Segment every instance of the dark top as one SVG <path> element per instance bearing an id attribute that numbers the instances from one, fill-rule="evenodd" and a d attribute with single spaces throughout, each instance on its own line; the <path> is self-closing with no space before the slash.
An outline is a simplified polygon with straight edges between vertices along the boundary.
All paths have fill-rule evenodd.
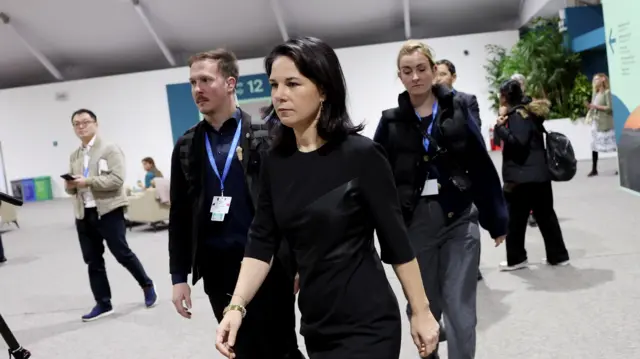
<path id="1" fill-rule="evenodd" d="M 204 220 L 207 225 L 202 239 L 208 248 L 244 247 L 247 239 L 248 230 L 252 220 L 254 211 L 245 178 L 242 166 L 234 149 L 230 149 L 239 121 L 235 117 L 225 122 L 218 131 L 207 122 L 205 126 L 219 174 L 222 176 L 229 151 L 234 151 L 233 159 L 224 186 L 225 190 L 224 195 L 232 199 L 230 209 L 223 222 L 211 221 L 211 211 L 203 211 Z M 214 196 L 221 196 L 221 184 L 209 162 L 205 147 L 203 149 L 206 160 L 205 185 L 205 203 L 211 204 Z"/>
<path id="2" fill-rule="evenodd" d="M 427 153 L 423 145 L 424 136 L 421 132 L 420 124 L 407 92 L 400 94 L 398 100 L 398 107 L 384 111 L 373 139 L 383 146 L 388 155 L 406 222 L 411 222 L 416 204 L 420 198 L 427 176 L 437 179 L 440 187 L 437 199 L 447 217 L 448 223 L 452 223 L 461 215 L 466 212 L 473 202 L 479 209 L 479 223 L 495 238 L 507 234 L 508 216 L 499 176 L 486 148 L 477 124 L 469 118 L 469 112 L 465 104 L 449 90 L 441 86 L 434 86 L 433 90 L 440 105 L 431 135 L 441 147 L 447 149 L 447 154 L 435 157 L 436 151 L 432 143 Z M 463 191 L 452 179 L 461 177 L 468 179 L 467 188 Z"/>
<path id="3" fill-rule="evenodd" d="M 299 307 L 302 315 L 301 333 L 307 338 L 330 336 L 337 339 L 358 333 L 372 337 L 395 335 L 396 325 L 388 325 L 400 321 L 399 308 L 374 245 L 373 236 L 375 228 L 379 240 L 382 260 L 390 264 L 399 264 L 411 261 L 415 257 L 404 226 L 391 170 L 380 146 L 360 135 L 350 135 L 344 141 L 326 144 L 316 151 L 308 153 L 297 152 L 287 155 L 273 151 L 267 157 L 261 174 L 262 188 L 255 217 L 250 229 L 245 256 L 269 262 L 279 244 L 278 239 L 284 237 L 291 247 L 298 265 L 300 277 Z"/>
<path id="4" fill-rule="evenodd" d="M 209 260 L 204 242 L 209 242 L 211 233 L 208 228 L 211 224 L 210 211 L 212 182 L 206 179 L 215 176 L 211 168 L 206 151 L 207 132 L 210 127 L 206 121 L 200 121 L 179 138 L 172 152 L 170 185 L 171 199 L 169 230 L 169 265 L 173 283 L 185 282 L 188 274 L 192 273 L 192 283 L 196 284 L 201 277 L 199 266 L 205 261 Z M 233 118 L 237 119 L 241 117 L 242 129 L 239 145 L 242 149 L 242 159 L 235 158 L 232 171 L 242 170 L 244 176 L 243 181 L 228 179 L 226 184 L 228 192 L 236 184 L 246 184 L 246 192 L 254 212 L 259 192 L 259 171 L 270 142 L 269 134 L 265 131 L 254 131 L 250 115 L 240 110 Z M 287 267 L 287 271 L 293 273 L 294 263 L 290 263 L 287 246 L 282 246 L 277 258 Z M 237 199 L 243 196 L 234 194 L 231 207 L 242 206 L 245 201 Z M 224 126 L 233 126 L 232 131 L 236 129 L 233 121 Z M 236 217 L 227 215 L 225 219 L 230 219 Z M 235 172 L 229 176 L 236 177 Z M 198 250 L 203 246 L 205 251 Z"/>
<path id="5" fill-rule="evenodd" d="M 546 156 L 544 144 L 544 136 L 542 132 L 542 123 L 544 119 L 529 112 L 523 108 L 516 110 L 511 109 L 508 113 L 508 118 L 505 125 L 496 125 L 494 131 L 497 136 L 504 141 L 503 150 L 503 162 L 502 167 L 503 181 L 511 183 L 537 183 L 549 181 L 551 180 L 546 160 Z"/>
<path id="6" fill-rule="evenodd" d="M 480 112 L 478 103 L 476 95 L 466 93 L 453 89 L 452 91 L 455 95 L 459 97 L 463 103 L 467 108 L 469 112 L 470 116 L 477 125 L 481 129 L 482 123 L 480 116 Z"/>

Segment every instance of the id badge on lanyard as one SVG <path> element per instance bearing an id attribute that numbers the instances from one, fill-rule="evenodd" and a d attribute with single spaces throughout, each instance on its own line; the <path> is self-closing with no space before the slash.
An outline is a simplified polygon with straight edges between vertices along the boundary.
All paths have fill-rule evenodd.
<path id="1" fill-rule="evenodd" d="M 421 195 L 422 196 L 429 196 L 438 195 L 439 191 L 439 185 L 437 179 L 431 179 L 427 176 Z M 432 112 L 432 120 L 427 129 L 427 134 L 431 135 L 433 127 L 434 122 L 436 121 L 436 117 L 438 112 L 438 105 L 437 101 L 433 103 Z M 429 148 L 430 142 L 428 136 L 423 136 L 423 144 L 424 148 L 427 153 L 429 152 Z M 416 111 L 416 115 L 421 122 L 422 119 Z"/>
<path id="2" fill-rule="evenodd" d="M 241 121 L 238 121 L 237 128 L 226 158 L 225 164 L 222 175 L 220 175 L 213 153 L 208 135 L 205 142 L 208 158 L 213 170 L 220 182 L 221 194 L 220 196 L 214 196 L 210 209 L 212 221 L 222 222 L 227 214 L 229 213 L 232 197 L 226 196 L 224 194 L 224 184 L 229 172 L 241 133 L 242 126 Z"/>

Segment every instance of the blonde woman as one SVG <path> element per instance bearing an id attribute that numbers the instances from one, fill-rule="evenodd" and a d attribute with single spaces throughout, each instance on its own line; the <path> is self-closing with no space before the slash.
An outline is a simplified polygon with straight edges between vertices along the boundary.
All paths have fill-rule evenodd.
<path id="1" fill-rule="evenodd" d="M 594 75 L 592 84 L 593 88 L 592 103 L 585 103 L 589 110 L 587 116 L 587 122 L 591 124 L 592 128 L 592 171 L 587 175 L 590 177 L 598 175 L 597 165 L 599 152 L 615 152 L 617 149 L 612 112 L 610 87 L 608 77 L 602 73 Z"/>
<path id="2" fill-rule="evenodd" d="M 373 139 L 384 147 L 389 160 L 400 200 L 402 213 L 422 274 L 422 280 L 435 317 L 439 319 L 444 315 L 449 359 L 468 359 L 476 357 L 476 300 L 478 269 L 480 258 L 480 225 L 488 231 L 498 247 L 506 237 L 508 226 L 507 208 L 503 196 L 499 176 L 487 152 L 479 130 L 468 110 L 468 106 L 446 86 L 432 85 L 437 69 L 432 53 L 426 44 L 411 39 L 401 47 L 396 62 L 397 74 L 405 89 L 398 97 L 398 106 L 384 111 Z M 411 315 L 411 308 L 406 309 Z"/>

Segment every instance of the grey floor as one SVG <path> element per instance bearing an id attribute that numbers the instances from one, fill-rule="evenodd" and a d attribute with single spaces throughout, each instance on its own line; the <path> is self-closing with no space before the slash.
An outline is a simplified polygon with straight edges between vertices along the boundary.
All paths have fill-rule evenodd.
<path id="1" fill-rule="evenodd" d="M 586 179 L 589 163 L 582 164 L 576 179 L 569 183 L 555 185 L 556 208 L 572 258 L 571 267 L 549 268 L 539 264 L 538 258 L 545 257 L 539 230 L 529 230 L 527 241 L 530 260 L 535 263 L 529 269 L 511 273 L 499 273 L 495 268 L 504 257 L 504 247 L 495 249 L 487 233 L 483 234 L 482 268 L 485 279 L 479 286 L 479 314 L 477 358 L 497 359 L 502 358 L 600 358 L 640 358 L 638 339 L 640 331 L 640 237 L 637 233 L 640 223 L 640 198 L 620 190 L 614 173 L 616 161 L 602 161 L 599 177 Z M 155 233 L 139 228 L 129 234 L 129 242 L 157 284 L 162 303 L 152 310 L 143 309 L 141 292 L 128 273 L 107 254 L 108 268 L 117 314 L 93 323 L 83 324 L 79 318 L 93 303 L 74 228 L 72 210 L 69 201 L 61 200 L 27 205 L 20 210 L 21 229 L 6 228 L 3 238 L 9 262 L 0 266 L 0 311 L 22 343 L 33 352 L 35 358 L 49 359 L 90 358 L 146 358 L 153 359 L 220 358 L 213 345 L 216 325 L 200 284 L 194 290 L 193 320 L 184 320 L 175 313 L 170 301 L 171 286 L 168 271 L 166 231 Z M 415 349 L 405 328 L 402 358 L 415 358 Z M 403 305 L 401 287 L 390 270 L 389 277 Z"/>

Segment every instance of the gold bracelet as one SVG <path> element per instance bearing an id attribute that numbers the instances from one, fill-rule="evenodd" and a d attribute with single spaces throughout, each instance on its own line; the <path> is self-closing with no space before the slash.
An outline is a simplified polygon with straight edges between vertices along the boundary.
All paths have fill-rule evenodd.
<path id="1" fill-rule="evenodd" d="M 247 312 L 245 307 L 241 305 L 233 304 L 229 304 L 223 311 L 223 316 L 224 316 L 230 311 L 235 310 L 240 312 L 243 319 L 246 315 L 246 311 Z"/>

